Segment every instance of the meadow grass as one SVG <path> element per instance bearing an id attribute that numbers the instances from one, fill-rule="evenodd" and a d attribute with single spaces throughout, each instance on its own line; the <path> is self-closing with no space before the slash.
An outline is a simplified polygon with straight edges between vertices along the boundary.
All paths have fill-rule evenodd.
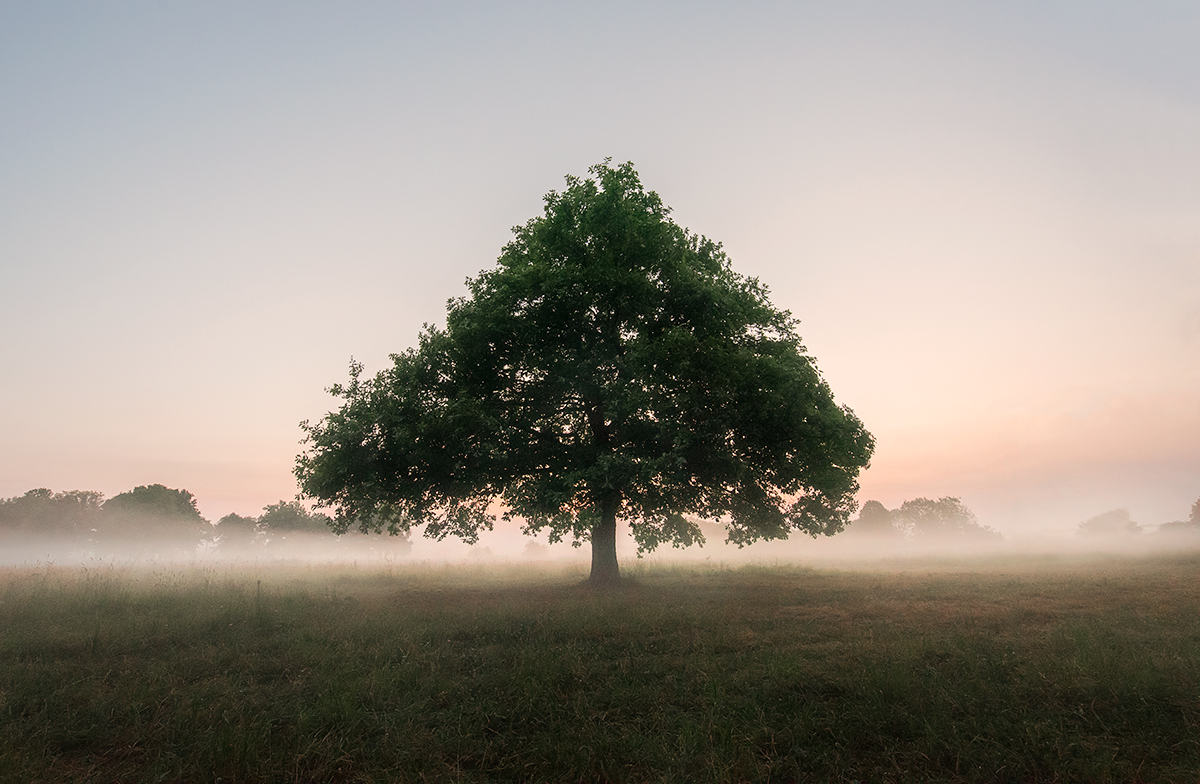
<path id="1" fill-rule="evenodd" d="M 1125 560 L 923 561 L 826 570 L 789 566 L 635 565 L 621 589 L 600 593 L 583 587 L 580 567 L 279 565 L 6 569 L 0 578 L 0 780 L 28 782 L 445 782 L 1030 781 L 1196 782 L 1200 768 L 1200 555 L 1190 554 Z"/>

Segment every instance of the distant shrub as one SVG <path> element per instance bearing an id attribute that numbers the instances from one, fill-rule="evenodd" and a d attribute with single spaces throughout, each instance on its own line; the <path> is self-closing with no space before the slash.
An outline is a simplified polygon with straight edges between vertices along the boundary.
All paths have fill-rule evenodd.
<path id="1" fill-rule="evenodd" d="M 1141 526 L 1134 522 L 1127 509 L 1113 509 L 1090 518 L 1080 523 L 1078 527 L 1078 534 L 1082 536 L 1124 536 L 1141 534 L 1143 530 Z"/>
<path id="2" fill-rule="evenodd" d="M 351 520 L 352 527 L 345 531 L 339 531 L 331 526 L 331 518 L 323 513 L 311 511 L 298 500 L 282 501 L 265 506 L 259 517 L 249 517 L 231 513 L 220 519 L 216 527 L 218 549 L 225 554 L 246 555 L 264 548 L 274 556 L 284 555 L 301 556 L 316 552 L 335 553 L 383 553 L 402 554 L 411 549 L 411 541 L 407 536 L 395 537 L 359 533 L 357 522 Z M 315 545 L 319 546 L 318 552 L 310 549 Z"/>

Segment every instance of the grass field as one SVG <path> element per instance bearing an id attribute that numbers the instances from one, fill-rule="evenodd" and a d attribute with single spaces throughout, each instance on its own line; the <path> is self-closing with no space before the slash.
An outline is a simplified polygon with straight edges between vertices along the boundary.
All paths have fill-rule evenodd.
<path id="1" fill-rule="evenodd" d="M 918 561 L 837 568 L 633 565 L 631 583 L 610 594 L 581 588 L 579 567 L 314 566 L 29 568 L 0 570 L 0 780 L 16 782 L 417 782 L 1055 781 L 1196 782 L 1200 779 L 1200 554 L 1135 559 Z"/>

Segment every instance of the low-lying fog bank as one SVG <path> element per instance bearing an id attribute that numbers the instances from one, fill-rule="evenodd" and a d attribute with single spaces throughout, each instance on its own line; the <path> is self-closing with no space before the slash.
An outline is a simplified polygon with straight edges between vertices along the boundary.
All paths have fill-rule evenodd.
<path id="1" fill-rule="evenodd" d="M 188 549 L 169 541 L 144 540 L 106 543 L 101 547 L 87 547 L 63 541 L 8 537 L 0 538 L 0 566 L 31 566 L 41 564 L 64 566 L 109 563 L 251 563 L 292 562 L 370 564 L 586 564 L 591 557 L 588 543 L 576 548 L 565 542 L 551 544 L 543 538 L 530 538 L 511 528 L 482 533 L 478 543 L 470 546 L 455 539 L 437 541 L 423 538 L 416 531 L 411 541 L 401 537 L 297 533 L 252 547 L 222 548 L 219 541 Z M 957 561 L 1068 558 L 1084 556 L 1133 557 L 1200 550 L 1200 537 L 1191 532 L 1122 534 L 1104 536 L 1050 535 L 975 541 L 944 541 L 897 536 L 878 537 L 847 532 L 831 537 L 794 536 L 790 539 L 755 543 L 741 548 L 726 543 L 710 531 L 706 543 L 686 548 L 663 547 L 638 557 L 636 544 L 626 529 L 618 540 L 619 560 L 626 570 L 638 564 L 703 563 L 714 565 L 774 564 L 827 565 L 849 568 L 937 558 Z"/>
<path id="2" fill-rule="evenodd" d="M 550 543 L 546 535 L 525 536 L 517 522 L 498 522 L 493 530 L 480 531 L 477 543 L 469 545 L 453 538 L 440 541 L 425 538 L 420 527 L 403 536 L 361 532 L 373 525 L 351 526 L 348 533 L 334 535 L 331 517 L 296 500 L 268 504 L 259 515 L 228 514 L 213 523 L 201 516 L 192 493 L 155 484 L 138 487 L 108 499 L 93 491 L 54 492 L 43 487 L 0 502 L 0 565 L 166 562 L 461 563 L 588 563 L 591 544 Z M 788 540 L 762 541 L 740 548 L 725 542 L 728 532 L 722 524 L 693 520 L 692 534 L 705 541 L 683 549 L 665 546 L 640 558 L 628 525 L 619 525 L 617 546 L 620 563 L 659 562 L 850 564 L 934 557 L 949 558 L 1149 554 L 1200 549 L 1200 499 L 1192 506 L 1189 517 L 1156 525 L 1139 525 L 1127 509 L 1112 509 L 1080 522 L 1048 521 L 1048 525 L 1068 525 L 1046 533 L 1003 532 L 981 523 L 959 497 L 913 498 L 892 509 L 868 499 L 844 530 L 833 537 L 813 537 L 797 532 Z"/>

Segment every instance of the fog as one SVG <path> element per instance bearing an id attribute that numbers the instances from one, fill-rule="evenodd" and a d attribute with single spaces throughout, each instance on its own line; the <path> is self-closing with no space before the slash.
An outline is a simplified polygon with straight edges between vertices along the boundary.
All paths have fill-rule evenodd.
<path id="1" fill-rule="evenodd" d="M 0 499 L 0 565 L 82 565 L 102 563 L 230 563 L 461 564 L 588 565 L 592 556 L 590 542 L 552 541 L 548 532 L 527 536 L 519 520 L 499 520 L 470 544 L 452 536 L 439 540 L 426 537 L 423 526 L 398 535 L 364 532 L 354 527 L 336 535 L 331 517 L 296 500 L 271 503 L 252 517 L 230 512 L 213 523 L 203 517 L 191 492 L 152 483 L 106 498 L 97 491 L 34 489 L 14 498 Z M 866 500 L 841 532 L 831 536 L 794 533 L 788 539 L 760 541 L 740 547 L 729 543 L 730 531 L 721 523 L 692 518 L 694 545 L 640 552 L 627 522 L 618 522 L 617 553 L 620 564 L 704 563 L 720 565 L 797 564 L 855 567 L 935 558 L 952 560 L 1074 557 L 1087 555 L 1134 556 L 1200 548 L 1200 498 L 1188 509 L 1179 508 L 1175 520 L 1152 523 L 1136 520 L 1127 508 L 1111 508 L 1036 534 L 1023 530 L 1004 530 L 1002 521 L 982 520 L 958 497 L 911 498 L 891 510 L 877 500 Z"/>
<path id="2" fill-rule="evenodd" d="M 168 538 L 143 537 L 96 541 L 67 541 L 63 537 L 7 533 L 0 536 L 0 567 L 51 565 L 65 567 L 111 564 L 262 565 L 275 563 L 413 566 L 428 565 L 519 565 L 557 569 L 575 564 L 584 571 L 591 558 L 590 544 L 551 543 L 546 536 L 530 537 L 521 533 L 519 523 L 497 523 L 494 530 L 482 532 L 474 545 L 456 539 L 428 540 L 415 528 L 409 540 L 402 536 L 298 532 L 262 537 L 251 546 L 231 547 L 215 524 L 213 538 L 187 548 Z M 984 540 L 921 537 L 896 533 L 881 535 L 856 531 L 853 524 L 837 535 L 812 537 L 796 532 L 787 540 L 760 541 L 743 547 L 725 543 L 723 526 L 701 522 L 706 541 L 686 548 L 665 546 L 641 555 L 627 525 L 621 524 L 618 533 L 618 558 L 625 571 L 643 566 L 685 564 L 733 567 L 748 565 L 795 565 L 844 569 L 902 568 L 935 561 L 943 566 L 984 562 L 1011 564 L 1094 558 L 1135 558 L 1159 554 L 1200 550 L 1200 528 L 1181 521 L 1173 525 L 1141 526 L 1126 530 L 1088 534 L 1075 526 L 1051 533 L 998 536 Z"/>

